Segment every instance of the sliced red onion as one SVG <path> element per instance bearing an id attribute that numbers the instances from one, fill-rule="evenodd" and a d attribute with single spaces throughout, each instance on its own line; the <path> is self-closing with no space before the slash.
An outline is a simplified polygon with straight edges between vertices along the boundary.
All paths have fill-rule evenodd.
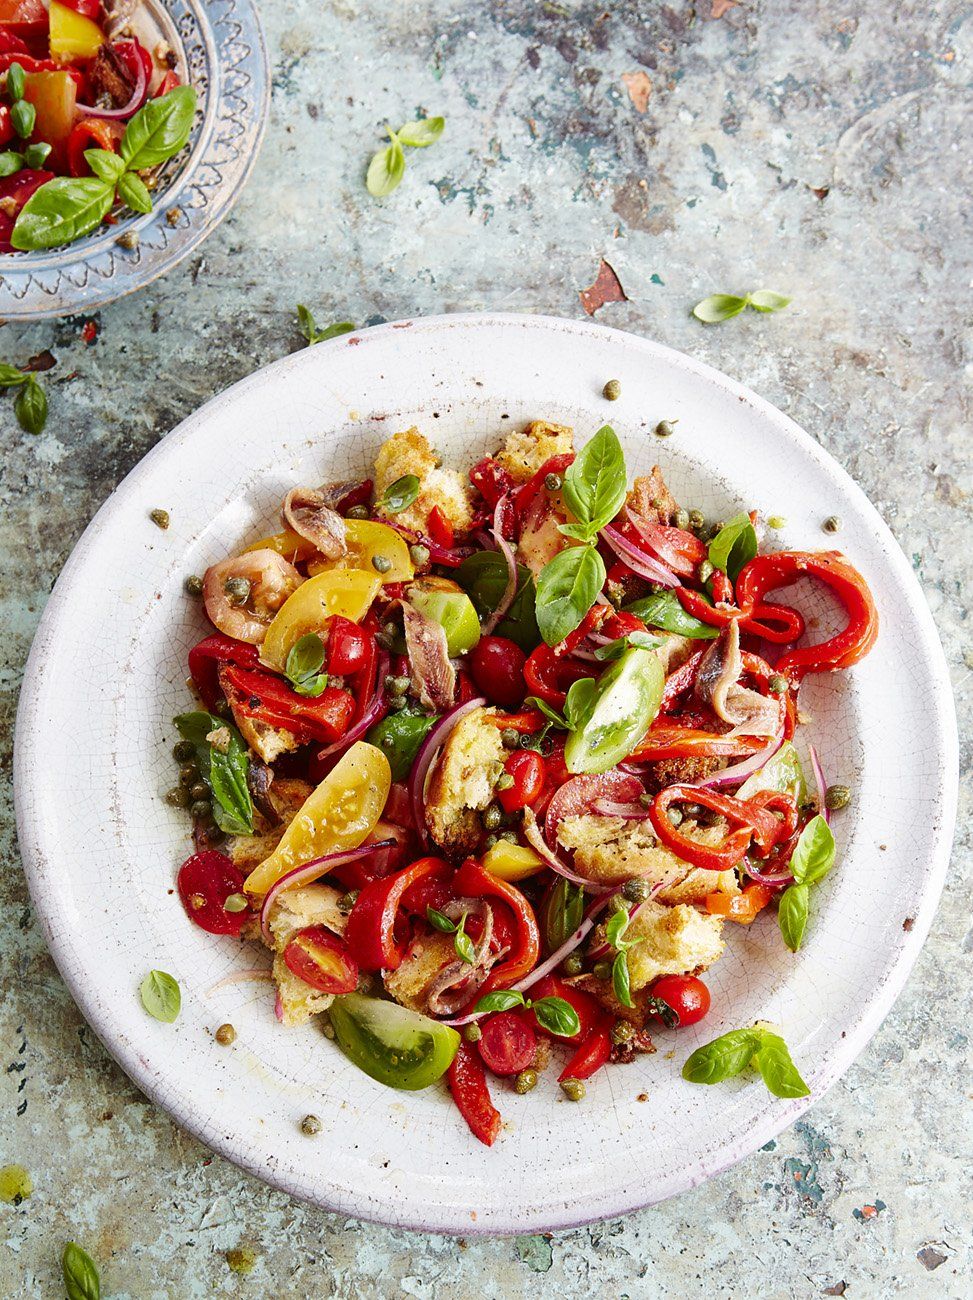
<path id="1" fill-rule="evenodd" d="M 275 999 L 274 1012 L 276 1019 L 283 1024 L 284 1015 L 282 999 L 279 991 L 278 991 Z"/>
<path id="2" fill-rule="evenodd" d="M 315 881 L 326 871 L 350 862 L 370 858 L 376 853 L 395 846 L 396 841 L 392 838 L 372 843 L 364 844 L 355 848 L 331 853 L 315 859 L 292 869 L 273 883 L 264 898 L 259 915 L 261 934 L 268 943 L 272 945 L 273 939 L 269 924 L 270 913 L 274 902 L 282 891 Z"/>
<path id="3" fill-rule="evenodd" d="M 586 889 L 595 894 L 599 894 L 612 892 L 613 886 L 598 885 L 575 872 L 548 846 L 534 816 L 529 810 L 525 810 L 523 828 L 525 837 L 530 845 L 553 871 L 569 881 Z"/>
<path id="4" fill-rule="evenodd" d="M 753 862 L 749 857 L 745 857 L 743 863 L 744 870 L 747 876 L 757 883 L 773 888 L 781 888 L 794 883 L 794 877 L 790 872 L 764 873 L 754 867 Z"/>
<path id="5" fill-rule="evenodd" d="M 507 581 L 504 591 L 498 604 L 482 627 L 483 634 L 490 634 L 507 613 L 516 595 L 518 576 L 516 560 L 512 548 L 502 532 L 502 513 L 510 494 L 505 494 L 498 499 L 494 510 L 492 532 L 498 549 L 505 559 L 507 566 Z"/>
<path id="6" fill-rule="evenodd" d="M 619 530 L 611 525 L 602 528 L 600 535 L 630 569 L 648 580 L 664 587 L 677 588 L 681 585 L 681 581 L 672 571 L 642 549 L 624 537 Z"/>
<path id="7" fill-rule="evenodd" d="M 827 807 L 826 800 L 827 785 L 815 746 L 810 742 L 808 746 L 812 771 L 814 776 L 819 809 L 828 825 L 831 821 L 831 814 Z"/>
<path id="8" fill-rule="evenodd" d="M 428 846 L 429 842 L 425 819 L 425 785 L 429 770 L 438 751 L 459 721 L 475 709 L 486 706 L 486 700 L 482 697 L 477 697 L 456 707 L 441 717 L 428 733 L 414 760 L 409 781 L 409 792 L 415 826 L 424 845 Z"/>
<path id="9" fill-rule="evenodd" d="M 321 762 L 330 756 L 341 753 L 365 734 L 370 727 L 382 717 L 385 706 L 384 692 L 385 688 L 385 678 L 389 669 L 390 659 L 388 654 L 383 651 L 378 655 L 376 679 L 372 699 L 362 716 L 341 739 L 317 752 L 317 761 Z"/>
<path id="10" fill-rule="evenodd" d="M 783 742 L 783 734 L 781 730 L 765 747 L 738 763 L 714 773 L 700 780 L 690 783 L 695 788 L 718 788 L 726 785 L 743 781 L 767 763 L 776 753 Z"/>
<path id="11" fill-rule="evenodd" d="M 431 560 L 449 567 L 458 567 L 466 557 L 474 553 L 474 547 L 459 547 L 447 548 L 439 545 L 423 534 L 418 531 L 388 519 L 382 519 L 378 521 L 390 527 L 411 542 L 423 545 L 429 551 Z"/>
<path id="12" fill-rule="evenodd" d="M 140 56 L 136 60 L 138 69 L 135 87 L 129 101 L 121 108 L 106 109 L 77 103 L 76 108 L 83 116 L 105 119 L 123 120 L 129 117 L 141 107 L 145 100 L 148 89 L 148 76 Z"/>
<path id="13" fill-rule="evenodd" d="M 695 565 L 678 551 L 667 541 L 663 526 L 646 519 L 629 508 L 626 512 L 628 520 L 644 542 L 659 560 L 668 566 L 676 573 L 690 578 L 695 572 Z"/>
<path id="14" fill-rule="evenodd" d="M 633 803 L 603 799 L 596 799 L 591 806 L 591 811 L 602 816 L 618 817 L 627 820 L 645 820 L 649 818 L 649 809 L 640 803 Z"/>
<path id="15" fill-rule="evenodd" d="M 217 981 L 204 991 L 204 996 L 208 996 L 222 988 L 250 981 L 269 981 L 273 978 L 271 970 L 265 967 L 250 968 L 232 973 Z"/>

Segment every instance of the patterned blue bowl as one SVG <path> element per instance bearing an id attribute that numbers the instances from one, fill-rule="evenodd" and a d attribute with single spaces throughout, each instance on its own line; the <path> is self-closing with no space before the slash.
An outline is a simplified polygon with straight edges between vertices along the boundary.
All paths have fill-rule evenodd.
<path id="1" fill-rule="evenodd" d="M 162 169 L 151 214 L 135 215 L 58 249 L 0 254 L 0 320 L 35 320 L 89 311 L 141 288 L 172 269 L 206 238 L 231 209 L 253 167 L 268 116 L 270 83 L 268 60 L 260 22 L 253 0 L 142 0 L 158 32 L 179 54 L 181 67 L 198 92 L 197 116 L 188 151 Z"/>

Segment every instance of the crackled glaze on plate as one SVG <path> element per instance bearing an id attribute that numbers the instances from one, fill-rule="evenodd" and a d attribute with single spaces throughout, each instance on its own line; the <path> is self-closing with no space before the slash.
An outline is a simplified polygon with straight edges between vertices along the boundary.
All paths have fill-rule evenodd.
<path id="1" fill-rule="evenodd" d="M 955 723 L 942 651 L 916 580 L 884 523 L 846 474 L 789 419 L 738 384 L 677 352 L 597 325 L 533 316 L 440 317 L 384 326 L 301 351 L 259 371 L 207 404 L 153 449 L 103 506 L 69 559 L 48 604 L 27 667 L 18 720 L 16 766 L 18 826 L 32 895 L 57 964 L 89 1022 L 134 1081 L 202 1141 L 278 1187 L 334 1210 L 398 1225 L 455 1232 L 531 1232 L 568 1226 L 643 1206 L 694 1186 L 767 1142 L 827 1089 L 866 1045 L 906 979 L 933 917 L 946 866 L 957 800 Z M 659 1053 L 596 1075 L 583 1107 L 563 1100 L 550 1071 L 526 1097 L 495 1088 L 506 1126 L 492 1150 L 474 1141 L 442 1088 L 400 1095 L 360 1074 L 314 1026 L 286 1032 L 276 1023 L 267 984 L 212 985 L 254 964 L 253 947 L 208 935 L 189 924 L 171 887 L 187 846 L 187 818 L 160 798 L 173 779 L 171 716 L 187 705 L 185 651 L 206 630 L 199 606 L 183 595 L 182 579 L 268 529 L 289 486 L 367 475 L 377 446 L 392 433 L 418 423 L 451 464 L 464 468 L 523 422 L 543 417 L 574 425 L 581 440 L 609 419 L 623 441 L 630 476 L 660 462 L 678 498 L 715 516 L 747 507 L 788 518 L 773 545 L 824 550 L 836 541 L 871 583 L 883 624 L 871 657 L 848 674 L 810 679 L 801 695 L 826 772 L 855 788 L 854 805 L 835 822 L 840 864 L 819 890 L 807 940 L 797 957 L 784 950 L 771 915 L 730 934 L 727 953 L 708 975 L 714 1009 L 702 1026 L 659 1037 Z M 683 1083 L 679 1067 L 696 1044 L 758 1018 L 780 1023 L 812 1093 L 810 1100 L 778 1102 L 755 1081 L 706 1088 Z M 137 985 L 152 966 L 172 972 L 183 989 L 183 1011 L 172 1027 L 152 1020 L 139 1007 Z M 211 1031 L 227 1020 L 238 1030 L 232 1050 L 215 1045 Z M 324 1123 L 318 1139 L 302 1137 L 298 1121 L 311 1111 Z M 826 622 L 834 612 L 812 591 L 804 611 Z M 679 420 L 676 437 L 660 441 L 651 432 L 659 419 Z M 821 521 L 835 513 L 845 522 L 838 540 L 821 534 Z M 622 380 L 622 398 L 609 405 L 600 392 L 610 376 Z M 157 506 L 171 511 L 170 529 L 160 533 L 147 516 Z"/>

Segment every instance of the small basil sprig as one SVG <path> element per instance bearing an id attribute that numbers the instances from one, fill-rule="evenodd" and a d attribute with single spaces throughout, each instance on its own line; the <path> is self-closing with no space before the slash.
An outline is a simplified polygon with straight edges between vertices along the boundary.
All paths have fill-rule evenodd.
<path id="1" fill-rule="evenodd" d="M 584 446 L 566 470 L 563 481 L 563 495 L 565 502 L 575 518 L 575 522 L 559 525 L 560 532 L 582 542 L 592 542 L 600 529 L 612 521 L 624 503 L 627 487 L 627 477 L 623 451 L 614 430 L 605 424 Z"/>
<path id="2" fill-rule="evenodd" d="M 573 1037 L 581 1031 L 580 1019 L 576 1010 L 567 1000 L 553 995 L 533 1001 L 517 990 L 499 990 L 484 996 L 478 1001 L 474 1009 L 475 1015 L 508 1010 L 520 1006 L 533 1012 L 539 1024 L 549 1032 L 562 1037 Z"/>
<path id="3" fill-rule="evenodd" d="M 64 1248 L 61 1259 L 62 1273 L 67 1300 L 100 1300 L 101 1294 L 99 1271 L 86 1251 L 75 1243 L 69 1241 Z"/>
<path id="4" fill-rule="evenodd" d="M 306 697 L 315 698 L 321 695 L 328 683 L 328 675 L 320 672 L 325 656 L 325 648 L 321 637 L 316 633 L 311 632 L 301 637 L 292 647 L 287 656 L 284 673 L 297 693 Z"/>
<path id="5" fill-rule="evenodd" d="M 790 861 L 789 868 L 795 882 L 785 890 L 778 903 L 778 923 L 785 944 L 793 952 L 797 952 L 802 943 L 809 915 L 810 887 L 824 878 L 834 865 L 836 850 L 833 834 L 824 817 L 818 814 L 807 823 L 799 838 Z"/>
<path id="6" fill-rule="evenodd" d="M 454 949 L 458 958 L 466 964 L 473 964 L 475 957 L 475 948 L 472 941 L 465 931 L 466 913 L 464 912 L 459 922 L 454 922 L 442 912 L 428 905 L 425 913 L 429 922 L 437 931 L 454 935 Z"/>
<path id="7" fill-rule="evenodd" d="M 375 197 L 383 197 L 392 193 L 402 181 L 406 167 L 404 147 L 424 148 L 434 143 L 443 133 L 445 122 L 444 117 L 438 116 L 407 123 L 396 132 L 386 123 L 386 130 L 391 143 L 372 157 L 366 175 L 366 189 Z"/>
<path id="8" fill-rule="evenodd" d="M 809 1094 L 809 1089 L 794 1064 L 783 1038 L 769 1027 L 757 1024 L 751 1028 L 730 1031 L 693 1052 L 683 1066 L 682 1077 L 689 1082 L 711 1085 L 739 1075 L 751 1064 L 756 1065 L 769 1091 L 777 1097 L 788 1098 L 802 1097 Z"/>
<path id="9" fill-rule="evenodd" d="M 706 624 L 688 613 L 673 592 L 661 592 L 625 605 L 625 610 L 634 614 L 648 625 L 692 639 L 715 639 L 719 634 L 719 629 Z"/>
<path id="10" fill-rule="evenodd" d="M 34 374 L 22 371 L 13 366 L 0 363 L 0 388 L 15 388 L 19 389 L 14 405 L 14 412 L 20 426 L 24 431 L 35 435 L 40 433 L 45 426 L 48 412 L 47 398 L 44 390 Z"/>
<path id="11" fill-rule="evenodd" d="M 222 831 L 235 835 L 253 835 L 254 809 L 247 781 L 247 749 L 235 727 L 223 720 L 203 710 L 176 716 L 174 722 L 181 736 L 194 744 L 201 778 L 210 786 L 214 797 L 214 818 Z"/>
<path id="12" fill-rule="evenodd" d="M 708 557 L 711 564 L 735 581 L 743 567 L 756 555 L 758 544 L 755 530 L 748 513 L 742 512 L 731 519 L 724 525 L 709 544 Z"/>
<path id="13" fill-rule="evenodd" d="M 151 970 L 140 985 L 140 995 L 142 1004 L 146 1012 L 158 1020 L 167 1023 L 173 1023 L 178 1017 L 181 1007 L 181 993 L 177 981 L 168 973 L 158 970 Z"/>
<path id="14" fill-rule="evenodd" d="M 597 681 L 593 678 L 579 678 L 569 686 L 566 696 L 563 715 L 539 697 L 529 695 L 524 702 L 525 708 L 533 708 L 540 712 L 554 727 L 569 731 L 575 731 L 584 725 L 590 715 L 597 692 Z"/>
<path id="15" fill-rule="evenodd" d="M 299 330 L 310 346 L 329 339 L 352 332 L 356 329 L 353 323 L 345 321 L 333 323 L 322 330 L 318 329 L 312 312 L 303 304 L 297 304 L 296 310 Z"/>
<path id="16" fill-rule="evenodd" d="M 408 474 L 401 477 L 390 484 L 376 506 L 388 513 L 398 513 L 406 509 L 413 504 L 419 495 L 420 487 L 420 482 L 417 476 L 413 474 Z"/>
<path id="17" fill-rule="evenodd" d="M 568 546 L 558 553 L 541 570 L 536 583 L 535 611 L 539 630 L 547 645 L 555 645 L 577 628 L 601 592 L 606 576 L 605 564 L 599 552 L 592 545 Z"/>
<path id="18" fill-rule="evenodd" d="M 621 1005 L 631 1009 L 634 1005 L 631 994 L 630 974 L 628 964 L 628 951 L 639 941 L 624 938 L 630 919 L 627 908 L 621 907 L 611 915 L 605 926 L 605 940 L 616 953 L 612 966 L 612 983 L 614 994 Z"/>
<path id="19" fill-rule="evenodd" d="M 756 291 L 740 297 L 726 294 L 714 294 L 697 303 L 693 309 L 692 314 L 701 321 L 709 324 L 722 322 L 739 314 L 749 307 L 761 312 L 774 312 L 784 309 L 792 300 L 773 291 Z"/>
<path id="20" fill-rule="evenodd" d="M 128 122 L 117 153 L 101 149 L 85 150 L 85 157 L 94 174 L 88 177 L 57 177 L 38 188 L 20 211 L 9 240 L 15 248 L 30 252 L 71 242 L 95 229 L 109 212 L 115 201 L 116 191 L 123 202 L 134 211 L 149 212 L 152 208 L 150 193 L 136 172 L 159 165 L 182 150 L 189 138 L 195 116 L 196 92 L 191 86 L 178 86 L 159 98 L 149 100 Z"/>
<path id="21" fill-rule="evenodd" d="M 660 643 L 657 638 L 646 632 L 635 631 L 618 638 L 606 645 L 599 647 L 593 652 L 596 659 L 600 661 L 611 661 L 619 658 L 630 645 L 647 650 L 653 650 L 659 647 Z"/>

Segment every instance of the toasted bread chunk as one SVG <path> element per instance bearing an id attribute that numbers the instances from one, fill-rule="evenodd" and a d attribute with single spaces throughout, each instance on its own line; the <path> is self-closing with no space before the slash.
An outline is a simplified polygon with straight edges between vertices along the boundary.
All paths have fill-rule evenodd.
<path id="1" fill-rule="evenodd" d="M 497 453 L 496 460 L 506 469 L 517 484 L 525 483 L 545 462 L 558 455 L 573 452 L 573 428 L 542 420 L 530 422 L 522 431 L 514 431 L 508 437 L 502 450 Z"/>
<path id="2" fill-rule="evenodd" d="M 285 964 L 282 955 L 284 949 L 295 934 L 308 927 L 323 926 L 338 934 L 343 933 L 348 918 L 337 907 L 339 890 L 317 881 L 309 885 L 283 891 L 273 903 L 269 924 L 276 952 L 273 971 L 282 1009 L 284 1025 L 289 1027 L 304 1023 L 313 1016 L 327 1009 L 334 996 L 320 992 L 294 974 Z"/>
<path id="3" fill-rule="evenodd" d="M 376 518 L 390 518 L 393 522 L 428 535 L 428 515 L 437 506 L 458 534 L 468 531 L 472 524 L 471 486 L 457 471 L 441 467 L 437 457 L 427 440 L 416 427 L 391 436 L 378 453 L 375 463 L 374 485 Z M 384 510 L 380 502 L 388 487 L 400 478 L 411 474 L 419 478 L 420 488 L 416 500 L 404 510 L 393 513 Z"/>
<path id="4" fill-rule="evenodd" d="M 416 937 L 398 968 L 385 976 L 385 987 L 394 999 L 408 1008 L 425 1014 L 429 986 L 442 969 L 456 960 L 453 937 L 437 932 Z"/>
<path id="5" fill-rule="evenodd" d="M 627 505 L 647 519 L 656 519 L 664 525 L 671 525 L 679 508 L 677 502 L 665 483 L 660 467 L 656 464 L 648 476 L 636 477 L 627 499 Z"/>
<path id="6" fill-rule="evenodd" d="M 480 708 L 468 714 L 454 728 L 434 766 L 427 789 L 426 806 L 426 822 L 430 835 L 439 846 L 452 855 L 460 856 L 475 850 L 481 833 L 481 824 L 477 813 L 487 807 L 493 799 L 494 787 L 507 755 L 502 742 L 500 729 L 488 719 L 497 712 L 492 708 Z"/>
<path id="7" fill-rule="evenodd" d="M 628 965 L 632 990 L 642 989 L 660 976 L 670 974 L 698 973 L 712 965 L 720 956 L 724 948 L 721 918 L 704 914 L 685 904 L 669 906 L 653 901 L 643 904 L 633 917 L 626 933 L 626 939 L 638 940 L 628 951 Z"/>

